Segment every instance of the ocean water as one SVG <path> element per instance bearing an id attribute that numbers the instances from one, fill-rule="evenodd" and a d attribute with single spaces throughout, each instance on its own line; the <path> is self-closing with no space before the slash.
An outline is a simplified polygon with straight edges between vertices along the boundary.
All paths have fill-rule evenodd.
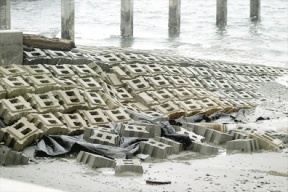
<path id="1" fill-rule="evenodd" d="M 261 17 L 261 22 L 251 22 L 249 18 L 250 0 L 244 0 L 238 1 L 228 0 L 228 26 L 224 29 L 220 29 L 216 27 L 216 0 L 182 0 L 181 13 L 181 33 L 179 38 L 168 38 L 168 8 L 169 0 L 134 0 L 134 37 L 131 39 L 122 39 L 120 35 L 120 0 L 75 0 L 76 18 L 75 24 L 76 36 L 76 45 L 103 46 L 129 47 L 137 49 L 167 49 L 181 55 L 204 59 L 215 60 L 221 60 L 233 62 L 239 62 L 277 66 L 284 66 L 288 67 L 288 0 L 262 0 Z M 59 36 L 61 28 L 61 0 L 11 0 L 11 6 L 12 28 L 26 32 L 37 33 L 50 36 Z"/>

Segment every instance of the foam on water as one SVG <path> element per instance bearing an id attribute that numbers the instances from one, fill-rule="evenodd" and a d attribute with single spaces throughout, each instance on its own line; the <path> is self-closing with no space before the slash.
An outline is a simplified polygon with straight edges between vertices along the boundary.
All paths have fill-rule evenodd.
<path id="1" fill-rule="evenodd" d="M 182 0 L 181 15 L 181 33 L 179 38 L 168 38 L 168 0 L 134 0 L 134 38 L 126 40 L 121 39 L 120 34 L 120 0 L 75 0 L 76 4 L 76 44 L 95 46 L 112 46 L 129 47 L 141 49 L 172 49 L 176 53 L 197 58 L 270 65 L 277 66 L 288 66 L 288 0 L 261 0 L 262 5 L 261 14 L 262 18 L 261 22 L 257 23 L 250 22 L 249 15 L 250 1 L 228 1 L 228 26 L 224 29 L 218 29 L 215 25 L 216 21 L 216 0 Z M 12 14 L 12 28 L 51 36 L 55 36 L 60 33 L 61 0 L 11 0 Z"/>

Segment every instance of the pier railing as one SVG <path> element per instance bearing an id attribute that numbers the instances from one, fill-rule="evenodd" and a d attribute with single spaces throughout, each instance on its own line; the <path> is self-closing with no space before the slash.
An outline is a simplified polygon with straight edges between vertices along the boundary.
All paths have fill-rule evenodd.
<path id="1" fill-rule="evenodd" d="M 75 27 L 74 29 L 75 21 L 75 0 L 61 0 L 61 38 L 67 39 L 74 40 L 75 36 Z M 120 26 L 121 36 L 126 38 L 133 37 L 133 8 L 134 0 L 121 0 L 121 22 Z M 178 37 L 180 34 L 181 12 L 181 0 L 169 0 L 169 10 L 168 27 L 169 37 Z M 10 0 L 0 0 L 0 30 L 7 30 L 11 28 Z M 216 0 L 217 3 L 216 8 L 216 25 L 219 27 L 225 27 L 227 24 L 227 0 Z M 261 0 L 250 0 L 250 18 L 252 21 L 256 21 L 260 20 L 261 4 Z"/>

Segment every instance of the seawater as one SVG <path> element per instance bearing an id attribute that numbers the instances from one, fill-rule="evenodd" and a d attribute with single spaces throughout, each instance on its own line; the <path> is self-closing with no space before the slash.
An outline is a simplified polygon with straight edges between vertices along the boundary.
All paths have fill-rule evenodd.
<path id="1" fill-rule="evenodd" d="M 168 38 L 168 8 L 169 0 L 134 0 L 134 37 L 131 39 L 122 39 L 120 35 L 120 8 L 121 0 L 75 0 L 76 18 L 75 28 L 76 32 L 76 44 L 94 46 L 105 46 L 128 47 L 139 49 L 165 49 L 181 55 L 204 59 L 246 63 L 288 67 L 288 0 L 262 0 L 261 17 L 261 22 L 251 22 L 249 18 L 250 0 L 244 0 L 238 1 L 228 0 L 228 26 L 224 29 L 220 29 L 216 27 L 216 0 L 182 0 L 181 13 L 181 33 L 179 38 Z M 12 29 L 21 30 L 25 32 L 36 33 L 51 36 L 59 36 L 61 28 L 61 0 L 11 0 Z"/>

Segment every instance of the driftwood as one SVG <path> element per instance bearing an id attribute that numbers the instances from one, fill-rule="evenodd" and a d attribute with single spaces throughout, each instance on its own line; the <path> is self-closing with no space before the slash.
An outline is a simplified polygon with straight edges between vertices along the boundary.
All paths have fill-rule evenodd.
<path id="1" fill-rule="evenodd" d="M 50 38 L 38 35 L 27 34 L 23 34 L 23 45 L 27 46 L 28 47 L 38 48 L 56 50 L 65 51 L 69 51 L 73 48 L 76 48 L 74 41 L 70 40 L 55 38 Z"/>

